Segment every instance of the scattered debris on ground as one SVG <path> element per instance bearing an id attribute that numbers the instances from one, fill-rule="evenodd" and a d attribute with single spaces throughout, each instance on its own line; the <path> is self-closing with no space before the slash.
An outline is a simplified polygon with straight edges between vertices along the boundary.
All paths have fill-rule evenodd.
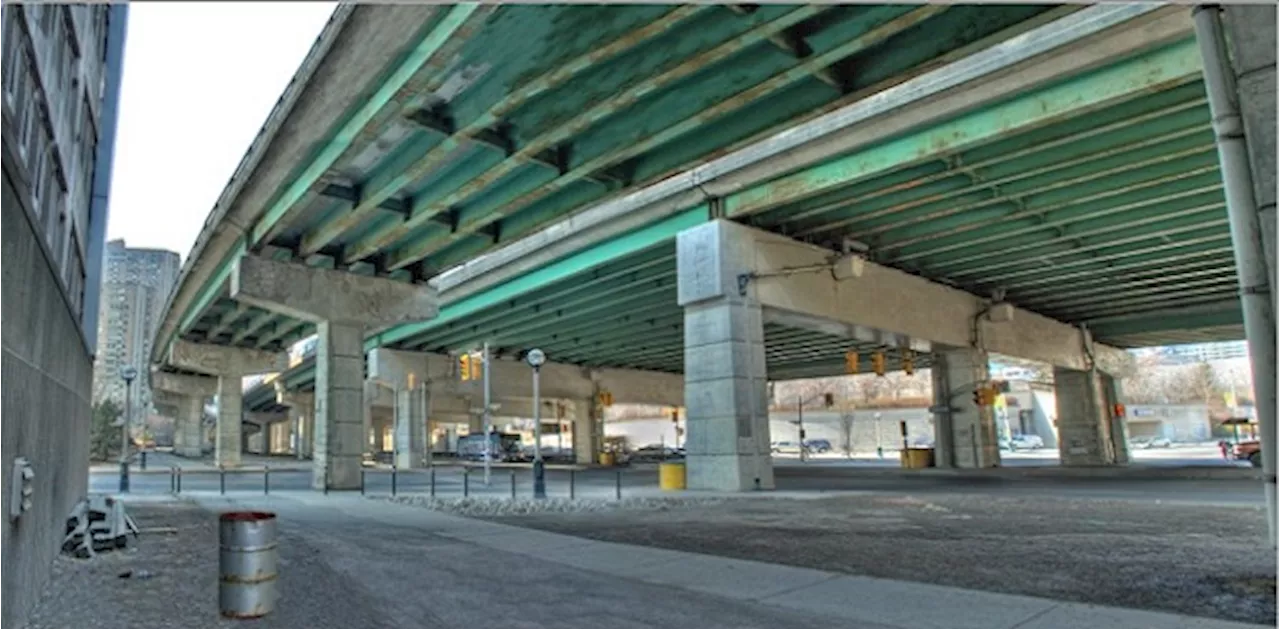
<path id="1" fill-rule="evenodd" d="M 521 512 L 515 511 L 474 514 L 494 521 L 605 541 L 644 545 L 855 574 L 1122 607 L 1131 607 L 1273 625 L 1276 621 L 1276 554 L 1262 547 L 1267 527 L 1259 508 L 1205 506 L 1040 497 L 952 496 L 931 494 L 927 496 L 846 496 L 800 500 L 780 498 L 720 501 L 657 509 Z"/>
<path id="2" fill-rule="evenodd" d="M 659 512 L 696 506 L 716 505 L 728 499 L 723 498 L 657 497 L 637 497 L 618 500 L 584 498 L 580 499 L 554 498 L 535 500 L 530 498 L 478 497 L 456 498 L 437 498 L 415 495 L 397 496 L 368 496 L 369 499 L 425 508 L 457 515 L 472 517 L 493 517 L 553 513 L 590 513 L 639 510 Z"/>
<path id="3" fill-rule="evenodd" d="M 136 540 L 140 533 L 136 524 L 126 512 L 123 503 L 110 497 L 102 496 L 95 496 L 77 503 L 67 521 L 62 553 L 83 559 L 91 558 L 97 553 L 126 548 L 128 544 L 128 536 L 131 532 Z"/>

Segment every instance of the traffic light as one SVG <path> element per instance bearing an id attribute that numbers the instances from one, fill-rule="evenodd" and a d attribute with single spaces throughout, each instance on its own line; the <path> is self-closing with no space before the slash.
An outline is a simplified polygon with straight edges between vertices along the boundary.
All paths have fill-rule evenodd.
<path id="1" fill-rule="evenodd" d="M 872 356 L 872 364 L 874 373 L 878 376 L 885 376 L 886 361 L 885 354 L 883 351 L 877 351 Z"/>
<path id="2" fill-rule="evenodd" d="M 472 379 L 471 358 L 469 353 L 465 353 L 459 356 L 459 365 L 460 379 L 463 381 L 469 381 Z"/>
<path id="3" fill-rule="evenodd" d="M 976 386 L 973 393 L 973 401 L 975 405 L 980 407 L 993 405 L 997 396 L 997 392 L 995 388 L 989 384 L 984 383 Z"/>
<path id="4" fill-rule="evenodd" d="M 855 375 L 859 373 L 860 359 L 858 352 L 854 351 L 847 351 L 845 355 L 845 362 L 847 374 Z"/>
<path id="5" fill-rule="evenodd" d="M 914 375 L 914 355 L 913 351 L 909 349 L 903 350 L 901 361 L 904 373 L 909 376 Z"/>
<path id="6" fill-rule="evenodd" d="M 598 395 L 598 401 L 600 405 L 607 408 L 612 406 L 614 402 L 614 398 L 611 392 L 607 391 L 601 391 Z"/>

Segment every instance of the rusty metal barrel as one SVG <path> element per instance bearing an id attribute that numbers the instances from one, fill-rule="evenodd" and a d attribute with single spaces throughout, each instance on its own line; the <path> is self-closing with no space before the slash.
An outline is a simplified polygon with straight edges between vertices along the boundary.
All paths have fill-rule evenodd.
<path id="1" fill-rule="evenodd" d="M 222 616 L 232 618 L 257 618 L 273 612 L 277 598 L 277 523 L 275 514 L 266 512 L 242 511 L 222 513 L 219 519 L 220 556 L 219 561 L 219 603 Z"/>

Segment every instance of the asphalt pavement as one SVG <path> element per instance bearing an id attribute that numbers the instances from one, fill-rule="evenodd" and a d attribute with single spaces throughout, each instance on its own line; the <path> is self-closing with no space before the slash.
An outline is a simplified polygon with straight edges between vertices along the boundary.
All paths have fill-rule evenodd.
<path id="1" fill-rule="evenodd" d="M 165 496 L 134 496 L 127 500 L 132 516 L 149 532 L 137 541 L 137 549 L 85 561 L 59 559 L 49 591 L 33 615 L 32 629 L 51 629 L 74 626 L 153 628 L 215 628 L 244 623 L 217 618 L 218 545 L 215 512 L 231 509 L 268 509 L 279 515 L 279 602 L 274 613 L 252 623 L 258 627 L 360 628 L 437 627 L 691 628 L 1002 629 L 1046 629 L 1055 628 L 1234 629 L 1250 626 L 1214 620 L 846 574 L 764 562 L 597 541 L 466 518 L 344 494 L 293 493 L 268 496 L 201 496 L 192 503 Z"/>

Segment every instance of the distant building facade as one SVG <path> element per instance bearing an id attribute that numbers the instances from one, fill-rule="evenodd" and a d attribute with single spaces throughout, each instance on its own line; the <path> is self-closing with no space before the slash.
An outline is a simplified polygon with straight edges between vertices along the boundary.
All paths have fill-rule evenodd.
<path id="1" fill-rule="evenodd" d="M 12 466 L 24 460 L 32 470 L 30 506 L 14 518 L 8 486 L 3 493 L 3 511 L 11 518 L 1 532 L 4 604 L 0 608 L 0 626 L 22 626 L 47 581 L 71 508 L 87 495 L 93 359 L 96 342 L 99 298 L 127 10 L 126 4 L 4 3 L 0 10 L 2 66 L 3 197 L 0 201 L 3 281 L 3 382 L 0 395 L 5 480 L 9 482 Z"/>
<path id="2" fill-rule="evenodd" d="M 107 242 L 100 308 L 97 350 L 94 372 L 94 402 L 111 399 L 124 407 L 127 387 L 120 374 L 123 367 L 132 366 L 142 372 L 149 363 L 152 339 L 169 295 L 177 281 L 180 270 L 180 258 L 176 252 L 156 249 L 128 248 L 123 240 Z M 133 382 L 130 407 L 136 418 L 145 417 L 152 404 L 152 394 L 144 376 Z"/>
<path id="3" fill-rule="evenodd" d="M 1246 341 L 1231 341 L 1227 342 L 1201 343 L 1166 346 L 1133 350 L 1137 356 L 1154 356 L 1163 364 L 1185 364 L 1244 358 L 1248 356 Z"/>

